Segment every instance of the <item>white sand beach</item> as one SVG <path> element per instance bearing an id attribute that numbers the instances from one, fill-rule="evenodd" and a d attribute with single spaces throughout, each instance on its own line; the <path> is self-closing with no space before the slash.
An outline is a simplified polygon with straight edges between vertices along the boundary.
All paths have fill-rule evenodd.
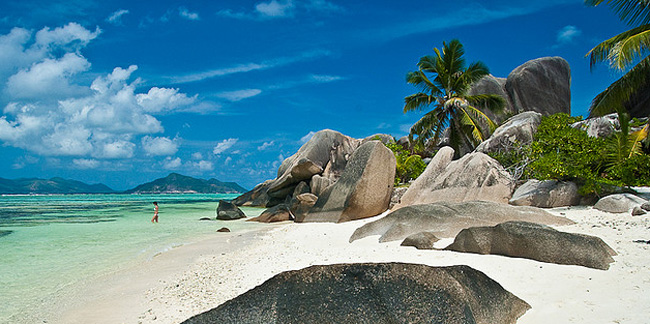
<path id="1" fill-rule="evenodd" d="M 618 253 L 609 270 L 605 271 L 576 266 L 558 265 L 523 259 L 401 247 L 400 242 L 378 243 L 377 237 L 368 237 L 349 244 L 348 239 L 354 230 L 375 218 L 338 224 L 322 223 L 299 224 L 285 223 L 270 225 L 263 230 L 245 233 L 215 233 L 214 238 L 180 247 L 161 254 L 148 261 L 86 283 L 65 294 L 57 301 L 34 314 L 39 323 L 178 323 L 194 315 L 212 308 L 255 287 L 280 272 L 299 269 L 312 265 L 366 262 L 399 262 L 424 264 L 434 266 L 468 265 L 483 272 L 498 282 L 507 290 L 529 303 L 533 307 L 517 321 L 522 324 L 571 323 L 647 323 L 650 316 L 650 244 L 632 242 L 650 239 L 650 216 L 636 216 L 606 213 L 588 207 L 552 208 L 551 213 L 568 217 L 577 224 L 556 228 L 563 231 L 599 236 Z M 443 239 L 435 245 L 444 248 L 452 239 Z"/>

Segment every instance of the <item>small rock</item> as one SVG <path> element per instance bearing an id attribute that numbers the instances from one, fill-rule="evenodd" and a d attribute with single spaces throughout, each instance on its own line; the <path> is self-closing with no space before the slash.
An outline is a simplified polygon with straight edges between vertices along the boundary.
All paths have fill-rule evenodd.
<path id="1" fill-rule="evenodd" d="M 212 220 L 208 217 L 203 217 L 198 220 L 200 221 L 208 221 Z"/>
<path id="2" fill-rule="evenodd" d="M 231 232 L 230 229 L 226 228 L 227 227 L 223 227 L 219 229 L 218 228 L 217 232 Z"/>
<path id="3" fill-rule="evenodd" d="M 643 203 L 640 207 L 645 210 L 648 211 L 650 211 L 650 202 L 645 202 L 647 203 Z"/>
<path id="4" fill-rule="evenodd" d="M 636 216 L 645 215 L 647 212 L 645 210 L 638 206 L 635 206 L 632 211 L 632 216 Z"/>

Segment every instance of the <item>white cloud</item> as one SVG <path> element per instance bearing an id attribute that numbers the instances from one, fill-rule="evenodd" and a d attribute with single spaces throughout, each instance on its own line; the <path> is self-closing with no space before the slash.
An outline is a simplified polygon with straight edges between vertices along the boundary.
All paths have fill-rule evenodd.
<path id="1" fill-rule="evenodd" d="M 81 169 L 95 169 L 99 167 L 100 165 L 100 161 L 93 159 L 73 159 L 73 164 L 76 168 Z"/>
<path id="2" fill-rule="evenodd" d="M 231 138 L 224 140 L 219 143 L 214 147 L 213 152 L 214 154 L 218 155 L 231 148 L 238 140 L 238 138 Z"/>
<path id="3" fill-rule="evenodd" d="M 58 46 L 66 46 L 70 49 L 78 49 L 87 45 L 92 40 L 99 36 L 101 32 L 98 26 L 94 32 L 93 32 L 76 23 L 70 23 L 62 27 L 58 27 L 51 31 L 49 27 L 46 27 L 38 31 L 35 36 L 35 45 L 44 48 Z"/>
<path id="4" fill-rule="evenodd" d="M 302 144 L 306 143 L 312 138 L 315 133 L 314 131 L 310 131 L 309 133 L 302 137 L 301 138 L 299 142 Z"/>
<path id="5" fill-rule="evenodd" d="M 259 95 L 263 91 L 259 89 L 244 89 L 242 90 L 232 91 L 217 93 L 217 97 L 223 98 L 229 101 L 234 102 L 240 101 L 244 99 L 250 98 Z"/>
<path id="6" fill-rule="evenodd" d="M 144 136 L 141 141 L 143 149 L 146 154 L 154 156 L 167 156 L 174 155 L 178 150 L 178 140 L 176 139 L 173 140 L 166 137 L 158 137 Z"/>
<path id="7" fill-rule="evenodd" d="M 163 160 L 162 163 L 162 167 L 167 170 L 171 170 L 179 168 L 182 164 L 182 160 L 178 157 L 174 158 L 168 157 Z"/>
<path id="8" fill-rule="evenodd" d="M 263 16 L 270 17 L 284 17 L 293 15 L 294 4 L 292 0 L 288 0 L 282 1 L 270 0 L 272 1 L 258 3 L 255 7 L 255 11 Z"/>
<path id="9" fill-rule="evenodd" d="M 197 167 L 198 165 L 198 169 L 202 171 L 210 171 L 214 169 L 213 163 L 209 161 L 206 161 L 202 160 L 204 161 L 199 161 Z"/>
<path id="10" fill-rule="evenodd" d="M 190 97 L 183 93 L 178 93 L 179 89 L 169 88 L 163 88 L 153 87 L 145 94 L 137 94 L 136 99 L 139 105 L 144 108 L 144 111 L 149 112 L 156 112 L 171 111 L 180 107 L 188 106 L 194 103 L 199 95 L 197 95 Z"/>
<path id="11" fill-rule="evenodd" d="M 269 141 L 271 142 L 265 142 L 257 148 L 260 151 L 262 151 L 274 145 L 274 141 Z"/>
<path id="12" fill-rule="evenodd" d="M 117 140 L 117 141 L 106 143 L 101 144 L 98 149 L 94 155 L 99 158 L 110 159 L 131 158 L 134 154 L 135 144 L 128 141 L 122 140 Z"/>
<path id="13" fill-rule="evenodd" d="M 564 27 L 557 33 L 557 42 L 561 44 L 564 44 L 572 42 L 575 38 L 581 35 L 582 33 L 577 27 L 570 25 L 568 25 Z"/>
<path id="14" fill-rule="evenodd" d="M 180 17 L 190 20 L 200 20 L 198 13 L 194 12 L 190 12 L 187 8 L 183 7 L 180 7 L 179 9 L 179 13 Z"/>
<path id="15" fill-rule="evenodd" d="M 228 157 L 224 160 L 224 165 L 228 166 L 232 161 L 232 159 L 230 156 Z"/>
<path id="16" fill-rule="evenodd" d="M 345 78 L 340 76 L 326 75 L 312 75 L 310 76 L 311 80 L 312 80 L 319 83 L 327 83 L 342 80 Z"/>
<path id="17" fill-rule="evenodd" d="M 114 12 L 108 17 L 107 16 L 106 21 L 112 24 L 117 25 L 121 25 L 122 23 L 121 18 L 122 20 L 122 16 L 129 13 L 129 10 L 121 9 Z"/>
<path id="18" fill-rule="evenodd" d="M 199 152 L 196 152 L 191 155 L 192 159 L 199 160 L 203 159 L 203 154 Z"/>

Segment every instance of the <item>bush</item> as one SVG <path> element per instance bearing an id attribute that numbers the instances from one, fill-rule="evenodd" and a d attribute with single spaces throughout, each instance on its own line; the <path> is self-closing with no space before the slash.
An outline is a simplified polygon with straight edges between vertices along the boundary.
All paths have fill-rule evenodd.
<path id="1" fill-rule="evenodd" d="M 396 166 L 395 187 L 403 183 L 407 183 L 411 180 L 416 179 L 424 170 L 426 166 L 420 155 L 415 154 L 411 154 L 400 145 L 395 143 L 389 143 L 385 145 L 394 153 L 396 160 Z"/>

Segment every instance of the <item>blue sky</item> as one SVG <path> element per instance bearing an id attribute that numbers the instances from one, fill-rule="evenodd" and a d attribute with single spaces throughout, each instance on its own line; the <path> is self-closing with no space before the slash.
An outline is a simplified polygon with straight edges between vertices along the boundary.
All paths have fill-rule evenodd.
<path id="1" fill-rule="evenodd" d="M 597 43 L 627 29 L 607 7 L 588 8 L 579 0 L 513 1 L 346 1 L 324 0 L 200 1 L 22 1 L 1 1 L 0 7 L 0 178 L 61 176 L 91 183 L 102 182 L 115 189 L 127 189 L 173 172 L 225 181 L 235 181 L 248 188 L 264 180 L 274 178 L 281 160 L 293 154 L 314 132 L 328 127 L 359 139 L 379 132 L 401 137 L 422 114 L 402 112 L 404 97 L 417 91 L 403 81 L 407 72 L 415 69 L 418 59 L 455 37 L 465 45 L 468 61 L 480 60 L 486 63 L 494 76 L 505 77 L 513 69 L 528 60 L 545 56 L 561 56 L 570 63 L 572 71 L 572 115 L 585 115 L 591 99 L 620 75 L 603 65 L 591 72 L 585 54 Z"/>

